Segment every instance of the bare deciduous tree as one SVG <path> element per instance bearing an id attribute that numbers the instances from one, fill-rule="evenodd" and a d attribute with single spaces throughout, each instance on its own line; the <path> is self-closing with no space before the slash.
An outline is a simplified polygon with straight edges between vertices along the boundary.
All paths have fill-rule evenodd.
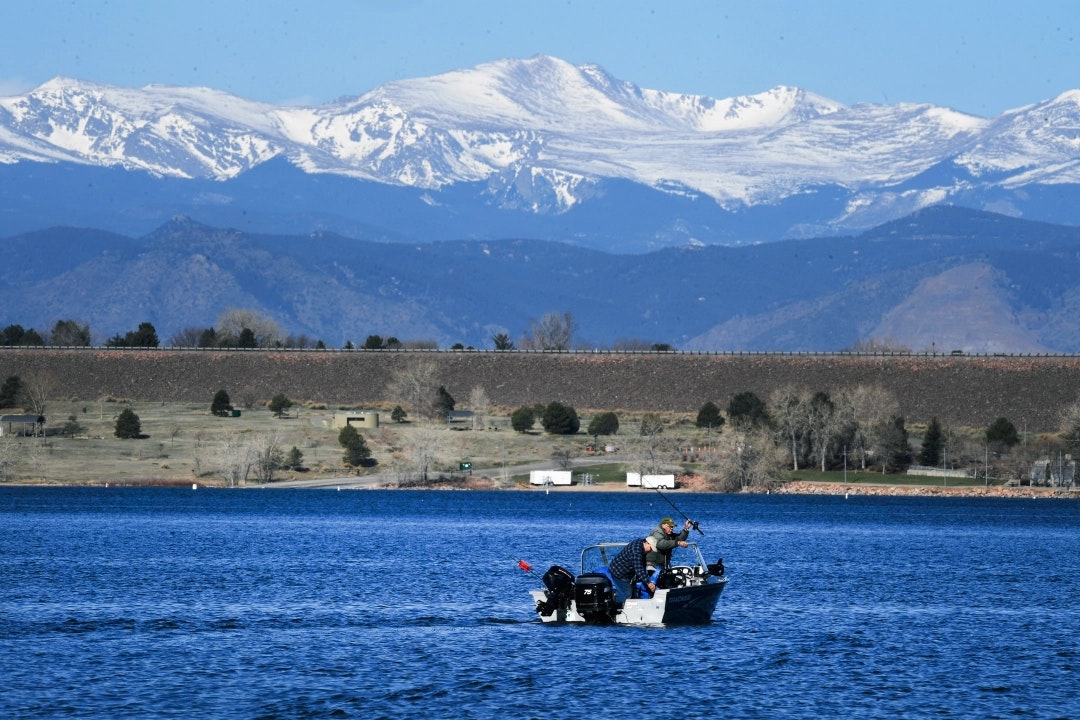
<path id="1" fill-rule="evenodd" d="M 415 430 L 404 439 L 403 452 L 417 479 L 423 482 L 428 480 L 431 469 L 449 442 L 448 432 L 445 428 L 433 427 L 423 427 Z"/>
<path id="2" fill-rule="evenodd" d="M 276 321 L 259 313 L 256 310 L 229 308 L 217 319 L 215 327 L 219 338 L 224 337 L 231 338 L 235 341 L 246 328 L 254 334 L 256 344 L 260 347 L 275 347 L 281 340 L 282 334 Z"/>
<path id="3" fill-rule="evenodd" d="M 24 454 L 22 444 L 15 438 L 9 435 L 0 435 L 0 477 L 5 483 L 13 478 L 18 465 Z"/>
<path id="4" fill-rule="evenodd" d="M 194 348 L 199 346 L 199 340 L 205 329 L 189 326 L 175 332 L 170 338 L 168 342 L 169 346 L 173 348 Z"/>
<path id="5" fill-rule="evenodd" d="M 775 420 L 778 432 L 783 436 L 790 447 L 793 470 L 798 471 L 799 465 L 798 440 L 805 434 L 808 420 L 808 408 L 811 396 L 808 391 L 791 385 L 787 385 L 776 389 L 770 397 L 770 414 Z"/>
<path id="6" fill-rule="evenodd" d="M 767 431 L 760 429 L 736 429 L 715 446 L 715 451 L 709 454 L 706 466 L 719 490 L 726 492 L 736 492 L 741 490 L 767 488 L 782 481 L 786 452 L 776 444 Z"/>
<path id="7" fill-rule="evenodd" d="M 893 418 L 900 415 L 899 401 L 893 393 L 882 386 L 874 385 L 860 385 L 843 393 L 846 405 L 850 407 L 856 423 L 853 450 L 859 459 L 861 469 L 866 470 L 868 458 L 872 456 L 884 456 L 883 439 L 879 429 L 883 427 Z"/>
<path id="8" fill-rule="evenodd" d="M 486 418 L 490 408 L 490 401 L 483 387 L 477 386 L 470 391 L 469 401 L 469 405 L 473 412 L 472 425 L 473 430 L 483 430 L 485 426 Z"/>
<path id="9" fill-rule="evenodd" d="M 273 482 L 275 471 L 281 468 L 284 463 L 284 451 L 281 446 L 281 439 L 276 435 L 264 434 L 253 438 L 250 443 L 252 462 L 252 469 L 257 480 L 263 483 Z"/>
<path id="10" fill-rule="evenodd" d="M 438 410 L 435 402 L 439 385 L 437 381 L 437 364 L 429 358 L 419 357 L 409 357 L 401 364 L 391 378 L 387 390 L 388 394 L 398 402 L 412 410 L 418 417 L 432 419 L 438 416 Z"/>
<path id="11" fill-rule="evenodd" d="M 57 378 L 49 372 L 32 372 L 27 374 L 22 384 L 23 402 L 26 410 L 33 414 L 44 415 L 48 401 L 54 395 L 59 384 Z"/>
<path id="12" fill-rule="evenodd" d="M 561 314 L 552 312 L 544 315 L 538 320 L 530 320 L 530 327 L 522 337 L 519 346 L 524 349 L 533 350 L 569 350 L 577 327 L 571 312 L 567 311 Z"/>
<path id="13" fill-rule="evenodd" d="M 639 428 L 639 434 L 643 436 L 653 436 L 662 434 L 664 430 L 664 423 L 658 413 L 645 413 L 642 417 Z"/>
<path id="14" fill-rule="evenodd" d="M 255 460 L 250 441 L 237 434 L 229 434 L 216 452 L 216 473 L 222 477 L 227 487 L 238 487 L 246 483 Z"/>
<path id="15" fill-rule="evenodd" d="M 680 473 L 682 469 L 678 461 L 680 456 L 675 446 L 678 442 L 658 434 L 627 437 L 623 451 L 627 457 L 627 466 L 642 475 L 650 475 L 672 473 Z"/>
<path id="16" fill-rule="evenodd" d="M 818 461 L 822 472 L 826 471 L 829 452 L 840 434 L 844 434 L 854 422 L 852 412 L 844 396 L 830 397 L 827 393 L 819 392 L 814 395 L 806 407 L 807 429 L 814 455 Z"/>

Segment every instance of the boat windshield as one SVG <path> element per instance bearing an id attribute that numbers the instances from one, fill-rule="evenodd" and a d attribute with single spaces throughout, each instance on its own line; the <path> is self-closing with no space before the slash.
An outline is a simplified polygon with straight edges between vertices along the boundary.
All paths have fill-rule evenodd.
<path id="1" fill-rule="evenodd" d="M 706 568 L 706 563 L 696 543 L 690 542 L 686 548 L 679 546 L 673 549 L 671 560 L 671 566 L 682 566 Z"/>
<path id="2" fill-rule="evenodd" d="M 625 547 L 626 543 L 602 543 L 583 549 L 581 556 L 581 561 L 580 574 L 592 573 L 597 571 L 599 568 L 608 566 L 611 560 Z"/>
<path id="3" fill-rule="evenodd" d="M 586 548 L 582 551 L 581 560 L 580 574 L 592 573 L 610 564 L 611 560 L 625 547 L 626 543 L 601 543 Z M 684 566 L 705 568 L 706 564 L 696 543 L 689 543 L 686 548 L 679 546 L 673 549 L 671 562 L 671 566 Z"/>

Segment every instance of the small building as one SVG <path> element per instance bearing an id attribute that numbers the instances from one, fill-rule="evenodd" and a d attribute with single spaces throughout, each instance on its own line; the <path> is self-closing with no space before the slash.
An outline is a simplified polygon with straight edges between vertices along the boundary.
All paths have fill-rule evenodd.
<path id="1" fill-rule="evenodd" d="M 1032 485 L 1071 486 L 1076 481 L 1076 464 L 1071 455 L 1066 455 L 1055 459 L 1043 456 L 1031 465 L 1030 480 Z"/>
<path id="2" fill-rule="evenodd" d="M 675 489 L 675 476 L 672 474 L 647 474 L 643 476 L 639 473 L 633 472 L 627 472 L 627 486 L 634 487 L 640 487 L 648 489 L 660 488 Z"/>
<path id="3" fill-rule="evenodd" d="M 358 411 L 356 412 L 349 412 L 335 413 L 333 420 L 333 428 L 338 429 L 351 425 L 357 428 L 370 429 L 375 429 L 379 427 L 379 413 L 372 411 Z"/>
<path id="4" fill-rule="evenodd" d="M 542 470 L 535 470 L 530 472 L 530 485 L 553 485 L 568 486 L 572 484 L 572 471 Z"/>
<path id="5" fill-rule="evenodd" d="M 37 436 L 43 434 L 46 420 L 43 415 L 13 415 L 0 416 L 0 436 Z"/>

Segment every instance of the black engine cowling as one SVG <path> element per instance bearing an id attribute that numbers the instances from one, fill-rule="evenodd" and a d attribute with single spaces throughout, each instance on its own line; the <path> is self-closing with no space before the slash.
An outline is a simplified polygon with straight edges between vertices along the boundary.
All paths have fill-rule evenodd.
<path id="1" fill-rule="evenodd" d="M 545 600 L 537 603 L 537 612 L 546 617 L 559 610 L 567 611 L 574 597 L 575 577 L 570 571 L 560 566 L 554 565 L 542 576 L 545 587 Z"/>
<path id="2" fill-rule="evenodd" d="M 613 621 L 617 610 L 614 589 L 610 580 L 606 575 L 598 573 L 588 573 L 578 577 L 574 585 L 574 600 L 577 613 L 591 623 L 608 623 Z"/>

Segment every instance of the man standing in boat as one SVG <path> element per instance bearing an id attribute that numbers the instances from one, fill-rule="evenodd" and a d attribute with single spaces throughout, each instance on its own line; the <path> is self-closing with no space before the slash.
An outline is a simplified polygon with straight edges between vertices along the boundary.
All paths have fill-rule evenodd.
<path id="1" fill-rule="evenodd" d="M 636 591 L 641 586 L 650 598 L 655 593 L 656 585 L 650 578 L 646 565 L 646 555 L 654 550 L 650 538 L 639 538 L 629 542 L 609 563 L 608 570 L 614 579 L 625 582 L 629 582 Z"/>
<path id="2" fill-rule="evenodd" d="M 664 517 L 656 528 L 652 530 L 648 538 L 653 549 L 646 557 L 646 567 L 650 573 L 650 577 L 655 580 L 657 574 L 670 564 L 672 551 L 676 547 L 688 547 L 687 539 L 693 522 L 687 519 L 681 532 L 676 535 L 674 531 L 675 521 L 670 517 Z"/>

